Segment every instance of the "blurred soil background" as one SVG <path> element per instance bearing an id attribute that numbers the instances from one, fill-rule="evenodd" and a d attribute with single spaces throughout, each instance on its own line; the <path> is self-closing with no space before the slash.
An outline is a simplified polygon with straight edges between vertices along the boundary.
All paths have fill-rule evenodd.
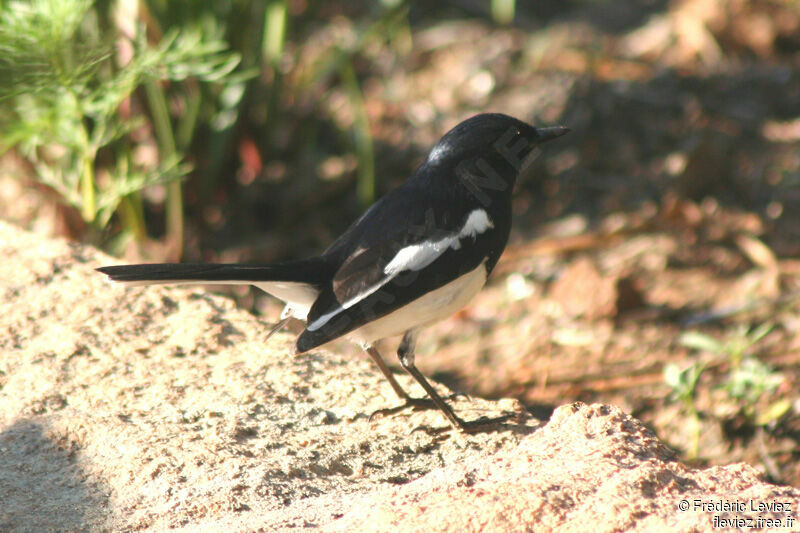
<path id="1" fill-rule="evenodd" d="M 794 0 L 587 0 L 520 2 L 496 0 L 322 2 L 311 0 L 173 2 L 155 0 L 106 2 L 3 2 L 0 24 L 0 217 L 19 226 L 96 245 L 129 261 L 278 261 L 318 254 L 376 198 L 404 181 L 440 136 L 462 119 L 483 111 L 503 112 L 539 125 L 566 124 L 573 132 L 547 146 L 517 187 L 512 239 L 487 288 L 462 312 L 422 334 L 418 362 L 424 372 L 458 390 L 486 398 L 516 397 L 543 419 L 558 405 L 576 400 L 615 403 L 645 422 L 687 462 L 700 465 L 748 461 L 776 483 L 800 486 L 800 65 L 800 3 Z M 277 320 L 282 305 L 250 288 L 219 288 L 247 309 Z M 336 357 L 364 357 L 358 348 L 341 342 Z M 380 347 L 391 361 L 392 341 Z"/>

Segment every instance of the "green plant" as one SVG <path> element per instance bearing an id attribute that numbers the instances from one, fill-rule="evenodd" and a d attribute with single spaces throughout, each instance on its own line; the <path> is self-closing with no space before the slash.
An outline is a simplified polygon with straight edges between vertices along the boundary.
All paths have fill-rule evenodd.
<path id="1" fill-rule="evenodd" d="M 151 184 L 168 183 L 167 218 L 173 220 L 171 243 L 180 248 L 181 233 L 182 205 L 178 181 L 190 170 L 182 152 L 188 142 L 177 142 L 161 82 L 196 80 L 211 82 L 229 81 L 241 58 L 228 50 L 225 42 L 194 27 L 166 32 L 156 43 L 149 43 L 144 25 L 139 23 L 135 6 L 117 19 L 127 17 L 134 34 L 126 37 L 87 0 L 36 0 L 7 3 L 0 16 L 0 152 L 14 148 L 31 164 L 38 179 L 53 189 L 66 204 L 76 208 L 97 237 L 116 211 L 128 235 L 141 239 L 146 235 L 139 191 Z M 145 86 L 159 151 L 157 160 L 138 157 L 149 136 L 141 134 L 148 122 L 131 116 L 139 110 L 133 97 L 136 89 Z M 130 57 L 122 58 L 116 52 L 128 48 Z"/>
<path id="2" fill-rule="evenodd" d="M 671 390 L 671 396 L 681 402 L 684 408 L 692 418 L 693 423 L 692 444 L 688 452 L 690 458 L 698 457 L 700 434 L 700 419 L 699 412 L 696 406 L 696 395 L 699 379 L 705 368 L 705 364 L 695 362 L 683 369 L 676 364 L 672 363 L 665 365 L 663 372 L 664 381 Z"/>
<path id="3" fill-rule="evenodd" d="M 730 369 L 724 379 L 724 386 L 729 398 L 741 404 L 740 408 L 746 417 L 758 425 L 765 425 L 779 418 L 788 411 L 790 406 L 784 398 L 773 402 L 760 412 L 756 410 L 756 405 L 765 394 L 774 392 L 783 381 L 783 377 L 757 358 L 753 347 L 772 330 L 774 325 L 770 323 L 765 323 L 752 329 L 745 325 L 739 325 L 726 340 L 722 341 L 700 332 L 687 332 L 678 337 L 681 344 L 699 351 L 704 351 L 725 357 L 730 364 Z"/>
<path id="4" fill-rule="evenodd" d="M 344 88 L 354 114 L 352 142 L 358 161 L 356 190 L 359 202 L 363 207 L 369 206 L 375 199 L 375 174 L 373 141 L 362 90 L 354 67 L 355 57 L 367 48 L 394 42 L 410 42 L 410 30 L 408 24 L 408 2 L 404 0 L 382 0 L 382 10 L 376 20 L 369 22 L 355 32 L 356 37 L 351 43 L 337 42 L 321 54 L 312 69 L 312 74 L 307 84 L 311 85 L 332 74 L 337 75 Z"/>
<path id="5" fill-rule="evenodd" d="M 783 376 L 755 358 L 748 358 L 743 361 L 739 368 L 730 373 L 725 387 L 730 397 L 743 402 L 743 414 L 757 426 L 763 426 L 781 418 L 791 407 L 791 402 L 785 398 L 770 402 L 768 406 L 760 411 L 756 410 L 756 406 L 763 395 L 773 393 L 783 381 Z"/>
<path id="6" fill-rule="evenodd" d="M 407 16 L 408 0 L 384 0 L 365 7 L 361 15 L 336 16 L 335 23 L 350 27 L 352 32 L 334 32 L 326 39 L 309 43 L 307 37 L 319 23 L 313 7 L 305 6 L 299 9 L 286 0 L 270 0 L 253 4 L 242 0 L 220 0 L 214 3 L 200 2 L 182 3 L 179 9 L 166 0 L 148 0 L 147 5 L 154 19 L 163 27 L 185 24 L 187 18 L 224 35 L 242 57 L 243 67 L 259 69 L 261 75 L 239 86 L 227 84 L 219 103 L 221 109 L 209 123 L 210 127 L 203 138 L 205 149 L 203 166 L 196 173 L 199 195 L 207 198 L 225 172 L 231 145 L 242 135 L 257 141 L 262 157 L 283 160 L 292 156 L 284 149 L 275 152 L 275 145 L 280 144 L 287 131 L 298 132 L 303 140 L 296 145 L 314 148 L 316 132 L 327 117 L 317 121 L 318 113 L 311 113 L 301 126 L 282 127 L 284 117 L 294 117 L 295 112 L 287 110 L 287 102 L 322 102 L 339 89 L 348 101 L 353 123 L 339 124 L 344 144 L 356 154 L 356 192 L 360 205 L 367 206 L 374 201 L 376 190 L 373 140 L 364 96 L 359 76 L 363 63 L 375 60 L 376 51 L 390 46 L 395 56 L 407 52 L 411 37 Z"/>
<path id="7" fill-rule="evenodd" d="M 743 359 L 752 355 L 752 347 L 774 328 L 773 324 L 765 323 L 752 329 L 743 324 L 738 326 L 726 341 L 720 341 L 709 335 L 695 331 L 684 332 L 678 339 L 682 345 L 699 351 L 703 351 L 726 356 L 731 363 L 733 370 L 738 369 Z"/>
<path id="8" fill-rule="evenodd" d="M 695 403 L 695 398 L 699 379 L 705 368 L 703 364 L 695 362 L 690 365 L 682 369 L 677 364 L 671 363 L 665 365 L 663 372 L 665 383 L 670 387 L 672 396 L 677 399 L 683 404 L 687 411 L 696 416 L 698 413 Z"/>

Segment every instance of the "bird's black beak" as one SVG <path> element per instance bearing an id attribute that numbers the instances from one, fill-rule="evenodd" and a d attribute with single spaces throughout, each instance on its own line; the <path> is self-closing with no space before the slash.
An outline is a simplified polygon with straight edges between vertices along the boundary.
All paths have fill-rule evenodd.
<path id="1" fill-rule="evenodd" d="M 536 132 L 536 137 L 532 139 L 529 139 L 530 143 L 527 147 L 529 151 L 522 161 L 521 169 L 524 171 L 542 152 L 536 147 L 541 144 L 566 134 L 571 130 L 569 128 L 562 126 L 552 126 L 554 127 L 532 128 Z"/>
<path id="2" fill-rule="evenodd" d="M 552 126 L 554 127 L 535 128 L 537 135 L 536 142 L 537 144 L 546 142 L 566 134 L 571 131 L 569 128 L 562 126 Z"/>

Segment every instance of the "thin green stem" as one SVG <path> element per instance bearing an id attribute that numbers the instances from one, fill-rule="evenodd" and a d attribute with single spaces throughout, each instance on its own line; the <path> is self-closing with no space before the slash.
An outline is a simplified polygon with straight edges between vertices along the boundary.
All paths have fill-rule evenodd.
<path id="1" fill-rule="evenodd" d="M 69 92 L 74 100 L 74 108 L 76 111 L 76 121 L 79 125 L 78 129 L 81 152 L 80 156 L 81 160 L 80 167 L 80 185 L 82 201 L 81 208 L 81 214 L 84 221 L 91 223 L 95 220 L 97 213 L 97 202 L 96 198 L 94 164 L 96 155 L 96 151 L 91 144 L 89 134 L 84 123 L 84 114 L 80 99 L 78 95 L 71 91 Z"/>
<path id="2" fill-rule="evenodd" d="M 125 197 L 120 201 L 119 212 L 123 224 L 133 236 L 137 242 L 141 242 L 146 236 L 146 228 L 145 228 L 143 211 L 140 199 L 138 195 L 133 194 Z"/>
<path id="3" fill-rule="evenodd" d="M 89 151 L 89 147 L 85 146 L 86 150 L 81 156 L 82 160 L 82 169 L 80 181 L 81 185 L 81 194 L 83 199 L 82 206 L 82 216 L 85 221 L 90 223 L 93 222 L 96 216 L 96 195 L 94 179 L 94 155 Z"/>
<path id="4" fill-rule="evenodd" d="M 375 193 L 375 181 L 374 150 L 367 112 L 362 92 L 353 68 L 351 61 L 346 61 L 342 64 L 341 75 L 347 88 L 351 103 L 356 113 L 354 128 L 355 147 L 358 157 L 357 195 L 361 206 L 368 206 L 374 201 Z"/>
<path id="5" fill-rule="evenodd" d="M 145 91 L 152 115 L 154 128 L 162 159 L 174 156 L 176 152 L 176 145 L 165 94 L 160 85 L 156 81 L 150 80 L 145 83 Z M 176 257 L 180 256 L 182 251 L 184 227 L 183 222 L 183 207 L 181 183 L 177 181 L 171 181 L 167 186 L 166 220 L 167 240 Z"/>
<path id="6" fill-rule="evenodd" d="M 196 131 L 202 97 L 201 93 L 199 88 L 194 80 L 188 80 L 186 90 L 186 110 L 183 116 L 179 121 L 176 134 L 176 145 L 182 152 L 186 152 L 190 147 L 195 130 Z"/>
<path id="7" fill-rule="evenodd" d="M 699 413 L 693 403 L 689 406 L 689 410 L 693 423 L 693 427 L 691 445 L 688 454 L 689 458 L 694 459 L 698 457 L 700 444 L 701 430 L 701 425 Z"/>
<path id="8" fill-rule="evenodd" d="M 283 52 L 285 40 L 287 16 L 287 8 L 285 0 L 273 0 L 268 3 L 265 14 L 262 47 L 262 54 L 272 66 L 277 64 Z"/>

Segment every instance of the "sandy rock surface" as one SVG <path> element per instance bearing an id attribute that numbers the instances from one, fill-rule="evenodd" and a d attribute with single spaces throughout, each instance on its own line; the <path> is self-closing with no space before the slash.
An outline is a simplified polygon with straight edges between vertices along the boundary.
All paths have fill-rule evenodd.
<path id="1" fill-rule="evenodd" d="M 492 432 L 464 435 L 450 431 L 438 411 L 411 412 L 368 420 L 369 412 L 398 403 L 389 386 L 367 358 L 348 359 L 321 350 L 295 357 L 287 356 L 292 337 L 280 334 L 263 343 L 269 324 L 202 290 L 165 287 L 125 288 L 107 283 L 93 268 L 114 261 L 89 248 L 48 240 L 0 222 L 0 492 L 0 531 L 148 530 L 269 531 L 309 526 L 338 531 L 469 531 L 584 530 L 589 523 L 596 530 L 710 530 L 718 519 L 781 519 L 784 532 L 797 528 L 800 490 L 768 485 L 746 464 L 695 470 L 685 467 L 637 421 L 612 406 L 576 404 L 559 408 L 546 424 L 522 413 L 516 401 L 455 400 L 456 411 L 466 419 L 512 413 L 519 415 Z M 701 502 L 721 504 L 742 501 L 746 509 L 704 510 Z M 404 375 L 399 382 L 419 396 L 422 392 Z M 689 511 L 680 511 L 681 500 L 689 501 Z"/>

